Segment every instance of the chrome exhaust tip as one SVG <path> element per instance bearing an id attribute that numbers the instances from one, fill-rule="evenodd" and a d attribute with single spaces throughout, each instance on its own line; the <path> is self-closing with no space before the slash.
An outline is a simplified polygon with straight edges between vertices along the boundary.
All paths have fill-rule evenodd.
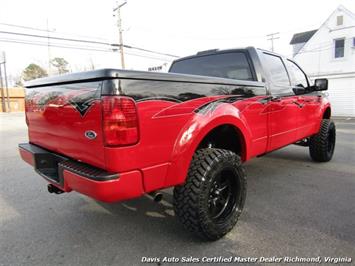
<path id="1" fill-rule="evenodd" d="M 154 198 L 152 199 L 156 202 L 160 202 L 163 198 L 163 194 L 162 193 L 158 191 L 155 191 L 148 194 L 152 197 Z"/>
<path id="2" fill-rule="evenodd" d="M 51 184 L 48 184 L 47 187 L 49 193 L 60 194 L 64 193 L 64 191 L 55 186 Z"/>

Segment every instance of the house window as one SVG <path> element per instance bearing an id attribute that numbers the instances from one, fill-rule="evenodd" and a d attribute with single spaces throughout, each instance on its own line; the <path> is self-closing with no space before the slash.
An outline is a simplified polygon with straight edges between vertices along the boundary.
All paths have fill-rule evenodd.
<path id="1" fill-rule="evenodd" d="M 343 25 L 343 16 L 337 16 L 337 26 L 339 26 Z"/>
<path id="2" fill-rule="evenodd" d="M 336 41 L 335 39 L 335 44 L 334 48 L 335 46 L 334 57 L 336 58 L 340 58 L 344 57 L 344 47 L 345 39 L 337 39 Z"/>

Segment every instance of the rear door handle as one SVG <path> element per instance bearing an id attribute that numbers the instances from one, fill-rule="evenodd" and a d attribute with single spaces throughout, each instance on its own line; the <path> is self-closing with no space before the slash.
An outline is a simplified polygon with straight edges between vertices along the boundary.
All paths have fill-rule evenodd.
<path id="1" fill-rule="evenodd" d="M 258 100 L 260 103 L 265 104 L 271 101 L 274 102 L 279 102 L 281 101 L 281 97 L 277 96 L 269 96 Z"/>
<path id="2" fill-rule="evenodd" d="M 271 99 L 271 101 L 276 102 L 280 102 L 281 101 L 281 97 L 277 96 L 272 96 Z"/>

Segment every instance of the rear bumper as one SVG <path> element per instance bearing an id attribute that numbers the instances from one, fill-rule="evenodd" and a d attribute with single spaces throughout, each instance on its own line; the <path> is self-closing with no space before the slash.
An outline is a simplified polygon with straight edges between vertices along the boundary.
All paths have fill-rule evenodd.
<path id="1" fill-rule="evenodd" d="M 69 192 L 73 190 L 98 200 L 106 202 L 113 202 L 138 197 L 144 194 L 142 175 L 140 171 L 133 171 L 122 173 L 113 173 L 94 167 L 90 165 L 75 161 L 68 158 L 44 149 L 36 145 L 28 143 L 19 144 L 19 151 L 22 159 L 34 167 L 35 171 L 52 184 L 64 191 Z"/>

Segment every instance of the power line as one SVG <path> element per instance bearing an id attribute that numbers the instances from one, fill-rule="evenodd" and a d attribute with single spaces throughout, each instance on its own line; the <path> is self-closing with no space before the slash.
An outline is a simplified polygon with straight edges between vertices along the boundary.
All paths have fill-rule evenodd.
<path id="1" fill-rule="evenodd" d="M 158 57 L 143 55 L 138 54 L 130 52 L 125 51 L 127 52 L 124 53 L 131 55 L 139 57 L 148 58 L 157 60 L 167 62 L 165 61 L 170 61 L 170 62 L 174 60 L 165 58 L 161 57 Z"/>
<path id="2" fill-rule="evenodd" d="M 0 33 L 5 34 L 15 35 L 22 36 L 40 38 L 47 38 L 64 41 L 87 43 L 103 45 L 116 47 L 120 47 L 122 45 L 118 44 L 114 44 L 107 42 L 92 41 L 88 40 L 80 39 L 67 38 L 50 36 L 39 35 L 35 34 L 31 34 L 15 32 L 4 31 L 0 31 Z M 166 53 L 163 53 L 151 50 L 133 46 L 127 45 L 123 45 L 123 47 L 131 49 L 134 49 L 147 52 L 152 53 L 178 58 L 179 56 Z"/>
<path id="3" fill-rule="evenodd" d="M 303 47 L 299 52 L 298 51 L 296 55 L 307 53 L 316 53 L 329 50 L 334 49 L 334 43 L 331 41 L 326 41 L 328 42 L 324 42 L 316 43 L 320 46 L 316 47 L 312 48 L 313 49 L 303 50 Z M 349 38 L 344 38 L 344 41 L 346 41 L 350 39 L 353 39 L 353 37 L 347 37 Z M 290 54 L 287 56 L 291 57 L 294 57 L 295 55 Z"/>
<path id="4" fill-rule="evenodd" d="M 79 46 L 63 45 L 57 44 L 52 43 L 51 46 L 54 47 L 63 48 L 88 50 L 93 51 L 101 51 L 114 52 L 114 51 L 106 49 L 89 48 L 85 47 Z M 0 39 L 1 42 L 17 43 L 22 44 L 26 44 L 42 46 L 48 46 L 48 44 L 47 43 L 33 42 L 24 40 L 12 39 Z"/>
<path id="5" fill-rule="evenodd" d="M 259 35 L 246 35 L 242 36 L 238 35 L 231 35 L 232 33 L 236 33 L 231 31 L 232 32 L 228 32 L 228 38 L 215 38 L 211 37 L 205 38 L 205 36 L 204 36 L 199 39 L 212 40 L 229 40 L 237 38 L 240 39 L 250 39 L 263 38 L 266 36 L 261 34 Z M 4 25 L 4 26 L 20 28 L 46 32 L 48 31 L 44 28 L 40 28 L 15 24 L 6 23 L 0 22 L 0 25 Z M 54 30 L 50 32 L 61 34 L 88 38 L 93 39 L 97 39 L 104 40 L 104 38 L 92 36 L 82 35 L 72 33 L 58 32 Z M 289 33 L 293 33 L 298 31 L 303 30 L 306 28 L 317 28 L 316 24 L 311 26 L 305 27 L 305 26 L 289 29 L 284 31 L 280 31 L 280 34 Z M 134 27 L 144 31 L 144 32 L 148 31 L 153 32 L 157 34 L 161 34 L 159 31 L 139 25 L 140 26 L 134 26 Z M 196 33 L 192 32 L 182 32 L 181 36 L 182 35 L 189 36 L 196 36 Z M 176 34 L 173 35 L 176 36 Z"/>
<path id="6" fill-rule="evenodd" d="M 90 51 L 106 52 L 111 53 L 116 52 L 115 50 L 109 49 L 99 49 L 92 47 L 88 47 L 67 45 L 63 45 L 52 43 L 51 46 L 53 47 L 69 49 L 85 50 Z M 30 45 L 39 46 L 47 46 L 48 44 L 46 43 L 34 42 L 22 40 L 10 39 L 1 39 L 0 37 L 0 42 L 14 43 Z M 160 57 L 156 57 L 147 55 L 143 55 L 130 52 L 126 52 L 127 54 L 135 56 L 144 58 L 148 58 L 163 61 L 172 61 L 169 59 Z"/>
<path id="7" fill-rule="evenodd" d="M 102 40 L 101 43 L 99 40 L 98 42 L 103 44 L 104 45 L 110 45 L 116 47 L 120 47 L 120 45 L 118 44 L 111 44 L 107 41 L 104 41 L 104 39 L 100 37 L 82 35 L 70 33 L 58 32 L 54 30 L 50 30 L 51 33 L 58 34 L 70 35 L 74 36 L 83 37 L 91 39 Z M 34 27 L 15 24 L 6 23 L 0 22 L 0 25 L 31 30 L 44 32 L 48 32 L 48 29 Z M 205 39 L 212 40 L 229 40 L 234 38 L 243 39 L 249 39 L 265 37 L 265 35 L 252 35 L 248 36 L 234 36 L 227 38 L 213 38 L 209 37 Z M 181 56 L 178 56 L 166 53 L 163 53 L 152 50 L 145 49 L 137 47 L 134 47 L 127 45 L 122 46 L 129 49 L 134 49 L 143 51 L 153 53 L 164 55 L 171 57 L 179 58 Z M 278 34 L 288 33 L 298 31 L 305 28 L 306 27 L 298 27 L 290 30 L 277 32 L 279 33 Z M 147 31 L 147 28 L 143 27 L 139 27 L 145 30 L 143 31 Z M 312 25 L 314 26 L 307 27 L 310 28 L 316 28 L 316 26 Z M 188 33 L 188 35 L 192 35 L 192 33 Z M 267 37 L 268 37 L 272 34 L 268 34 Z M 276 38 L 274 39 L 280 39 L 278 38 L 280 37 Z M 84 40 L 87 41 L 89 40 Z"/>
<path id="8" fill-rule="evenodd" d="M 0 21 L 0 25 L 3 25 L 8 27 L 12 27 L 26 29 L 34 31 L 48 32 L 49 31 L 43 28 L 39 28 L 27 26 L 20 25 L 16 24 L 2 23 Z M 59 32 L 54 29 L 50 30 L 51 33 L 59 34 L 70 35 L 79 37 L 83 37 L 93 39 L 102 40 L 105 38 L 91 36 L 83 35 L 76 34 L 63 32 Z"/>
<path id="9" fill-rule="evenodd" d="M 174 55 L 166 53 L 163 53 L 151 50 L 146 49 L 133 46 L 128 45 L 124 45 L 125 48 L 129 48 L 139 50 L 141 51 L 153 53 L 167 56 L 172 57 L 179 58 L 179 56 Z M 113 46 L 115 46 L 114 44 Z"/>
<path id="10" fill-rule="evenodd" d="M 47 30 L 45 29 L 38 28 L 26 26 L 19 25 L 6 23 L 0 23 L 0 25 L 2 25 L 10 27 L 15 27 L 20 28 L 33 30 L 47 32 Z"/>
<path id="11" fill-rule="evenodd" d="M 322 45 L 315 48 L 313 48 L 309 50 L 305 50 L 298 52 L 301 53 L 306 53 L 319 52 L 332 49 L 334 48 L 334 44 L 335 43 L 327 41 L 329 42 L 325 42 L 319 43 L 317 44 L 325 44 L 327 45 Z M 351 39 L 353 39 L 353 37 L 349 37 L 347 38 L 343 38 L 344 41 Z"/>
<path id="12" fill-rule="evenodd" d="M 107 45 L 111 45 L 110 43 L 106 42 L 93 41 L 81 39 L 66 38 L 60 37 L 50 36 L 49 38 L 51 39 L 58 40 L 75 42 L 90 43 L 94 44 Z M 48 36 L 33 34 L 24 33 L 5 31 L 0 31 L 1 34 L 5 34 L 22 36 L 39 38 L 43 38 L 47 39 L 48 37 Z"/>
<path id="13" fill-rule="evenodd" d="M 121 45 L 119 44 L 115 44 L 107 42 L 95 41 L 80 39 L 68 38 L 51 36 L 47 36 L 35 34 L 31 34 L 18 32 L 4 31 L 0 31 L 0 34 L 4 34 L 22 36 L 26 37 L 50 39 L 62 41 L 78 42 L 83 43 L 88 43 L 92 44 L 103 45 L 113 47 L 121 47 Z M 123 45 L 123 47 L 130 49 L 134 49 L 138 50 L 155 54 L 163 55 L 165 56 L 179 58 L 179 56 L 155 51 L 138 47 L 127 45 Z"/>

